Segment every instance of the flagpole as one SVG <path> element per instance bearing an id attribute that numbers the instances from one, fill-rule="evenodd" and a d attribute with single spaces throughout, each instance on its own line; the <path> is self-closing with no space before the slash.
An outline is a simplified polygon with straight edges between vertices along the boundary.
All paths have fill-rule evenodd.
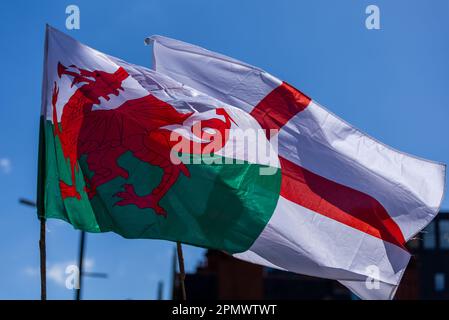
<path id="1" fill-rule="evenodd" d="M 40 217 L 40 238 L 39 242 L 40 256 L 40 265 L 41 285 L 41 300 L 46 300 L 46 220 L 44 217 Z"/>
<path id="2" fill-rule="evenodd" d="M 83 272 L 84 274 L 83 267 L 84 252 L 85 246 L 85 231 L 81 231 L 80 236 L 79 256 L 78 264 L 79 272 L 78 289 L 76 289 L 76 293 L 75 298 L 77 300 L 81 300 L 81 292 L 82 286 Z"/>
<path id="3" fill-rule="evenodd" d="M 45 170 L 46 163 L 45 156 L 45 132 L 44 134 L 45 123 L 44 116 L 47 105 L 47 67 L 48 45 L 48 35 L 49 25 L 46 24 L 45 32 L 44 51 L 43 71 L 41 103 L 41 113 L 39 129 L 39 138 L 38 161 L 37 202 L 32 204 L 37 208 L 38 217 L 40 221 L 40 237 L 39 241 L 40 261 L 41 289 L 41 300 L 46 300 L 47 296 L 46 283 L 46 220 L 44 200 Z"/>
<path id="4" fill-rule="evenodd" d="M 182 295 L 182 300 L 185 301 L 186 301 L 186 297 L 185 280 L 185 274 L 184 261 L 182 247 L 181 243 L 178 240 L 177 245 L 177 249 L 178 261 L 180 272 L 180 280 Z"/>
<path id="5" fill-rule="evenodd" d="M 40 263 L 41 288 L 41 300 L 46 300 L 46 220 L 44 216 L 38 213 L 38 219 L 40 222 L 40 237 L 39 241 Z M 19 201 L 21 204 L 35 208 L 37 208 L 36 202 L 24 198 L 20 198 Z"/>

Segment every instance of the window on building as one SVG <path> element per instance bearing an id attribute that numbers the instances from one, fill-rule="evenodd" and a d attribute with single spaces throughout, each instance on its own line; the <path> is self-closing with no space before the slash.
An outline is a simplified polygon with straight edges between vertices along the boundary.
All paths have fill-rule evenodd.
<path id="1" fill-rule="evenodd" d="M 435 291 L 440 292 L 445 290 L 445 274 L 443 273 L 436 273 L 434 276 L 434 287 Z"/>
<path id="2" fill-rule="evenodd" d="M 440 248 L 443 249 L 449 249 L 449 220 L 440 220 L 439 226 L 440 238 Z"/>
<path id="3" fill-rule="evenodd" d="M 423 245 L 424 249 L 435 249 L 436 244 L 435 227 L 435 222 L 432 222 L 425 228 L 422 234 L 423 234 Z"/>

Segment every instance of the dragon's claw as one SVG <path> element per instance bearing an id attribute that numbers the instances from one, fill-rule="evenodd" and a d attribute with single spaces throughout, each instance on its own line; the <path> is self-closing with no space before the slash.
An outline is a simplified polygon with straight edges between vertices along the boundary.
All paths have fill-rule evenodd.
<path id="1" fill-rule="evenodd" d="M 69 185 L 63 181 L 61 180 L 60 179 L 59 184 L 62 198 L 65 199 L 70 197 L 74 197 L 78 199 L 79 201 L 81 198 L 81 197 L 80 193 L 76 190 L 76 186 L 74 185 Z"/>
<path id="2" fill-rule="evenodd" d="M 122 187 L 124 187 L 124 191 L 117 192 L 114 196 L 122 199 L 118 201 L 113 206 L 121 206 L 134 205 L 141 209 L 150 208 L 154 210 L 156 214 L 161 216 L 166 217 L 167 215 L 166 211 L 158 204 L 158 199 L 154 195 L 150 194 L 151 195 L 141 196 L 137 195 L 132 184 L 126 184 Z"/>

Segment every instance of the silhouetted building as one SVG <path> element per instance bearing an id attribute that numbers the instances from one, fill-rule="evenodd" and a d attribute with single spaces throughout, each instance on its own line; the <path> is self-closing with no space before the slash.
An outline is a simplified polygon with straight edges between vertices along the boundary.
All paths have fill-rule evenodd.
<path id="1" fill-rule="evenodd" d="M 231 256 L 216 250 L 207 250 L 205 262 L 198 266 L 195 273 L 187 274 L 185 281 L 188 300 L 213 299 L 280 299 L 349 299 L 354 298 L 350 291 L 336 281 L 300 275 L 255 265 L 236 259 Z M 449 299 L 449 289 L 447 282 L 449 275 L 449 213 L 442 212 L 437 217 L 428 227 L 413 240 L 408 243 L 409 249 L 413 256 L 396 295 L 396 299 Z M 180 296 L 180 288 L 176 269 L 174 269 L 173 298 L 178 300 Z M 176 268 L 176 256 L 174 256 L 174 268 Z"/>
<path id="2" fill-rule="evenodd" d="M 236 259 L 231 256 L 216 250 L 208 250 L 206 254 L 206 261 L 198 267 L 195 273 L 187 274 L 185 282 L 187 294 L 189 300 L 211 299 L 215 300 L 232 299 L 350 299 L 350 293 L 342 286 L 338 282 L 324 279 L 309 277 L 263 267 Z M 179 299 L 180 295 L 179 281 L 174 281 L 173 299 Z"/>
<path id="3" fill-rule="evenodd" d="M 449 212 L 441 212 L 427 227 L 422 233 L 418 234 L 414 240 L 409 241 L 408 247 L 413 256 L 396 295 L 396 299 L 449 299 L 449 288 L 448 284 L 449 274 Z"/>

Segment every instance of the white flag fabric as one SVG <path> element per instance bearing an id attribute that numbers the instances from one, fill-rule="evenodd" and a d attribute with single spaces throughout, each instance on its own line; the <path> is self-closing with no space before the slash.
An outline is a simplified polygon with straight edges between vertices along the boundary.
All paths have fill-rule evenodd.
<path id="1" fill-rule="evenodd" d="M 426 226 L 437 214 L 443 197 L 445 174 L 445 165 L 415 157 L 396 150 L 379 142 L 337 117 L 295 88 L 258 68 L 197 46 L 160 36 L 152 36 L 149 40 L 153 45 L 154 69 L 174 79 L 223 102 L 239 108 L 251 115 L 265 129 L 278 130 L 275 135 L 267 132 L 267 137 L 272 140 L 277 139 L 282 178 L 280 195 L 274 213 L 260 235 L 246 252 L 234 254 L 237 258 L 274 268 L 314 276 L 338 280 L 363 299 L 392 299 L 396 291 L 410 258 L 404 244 Z"/>

